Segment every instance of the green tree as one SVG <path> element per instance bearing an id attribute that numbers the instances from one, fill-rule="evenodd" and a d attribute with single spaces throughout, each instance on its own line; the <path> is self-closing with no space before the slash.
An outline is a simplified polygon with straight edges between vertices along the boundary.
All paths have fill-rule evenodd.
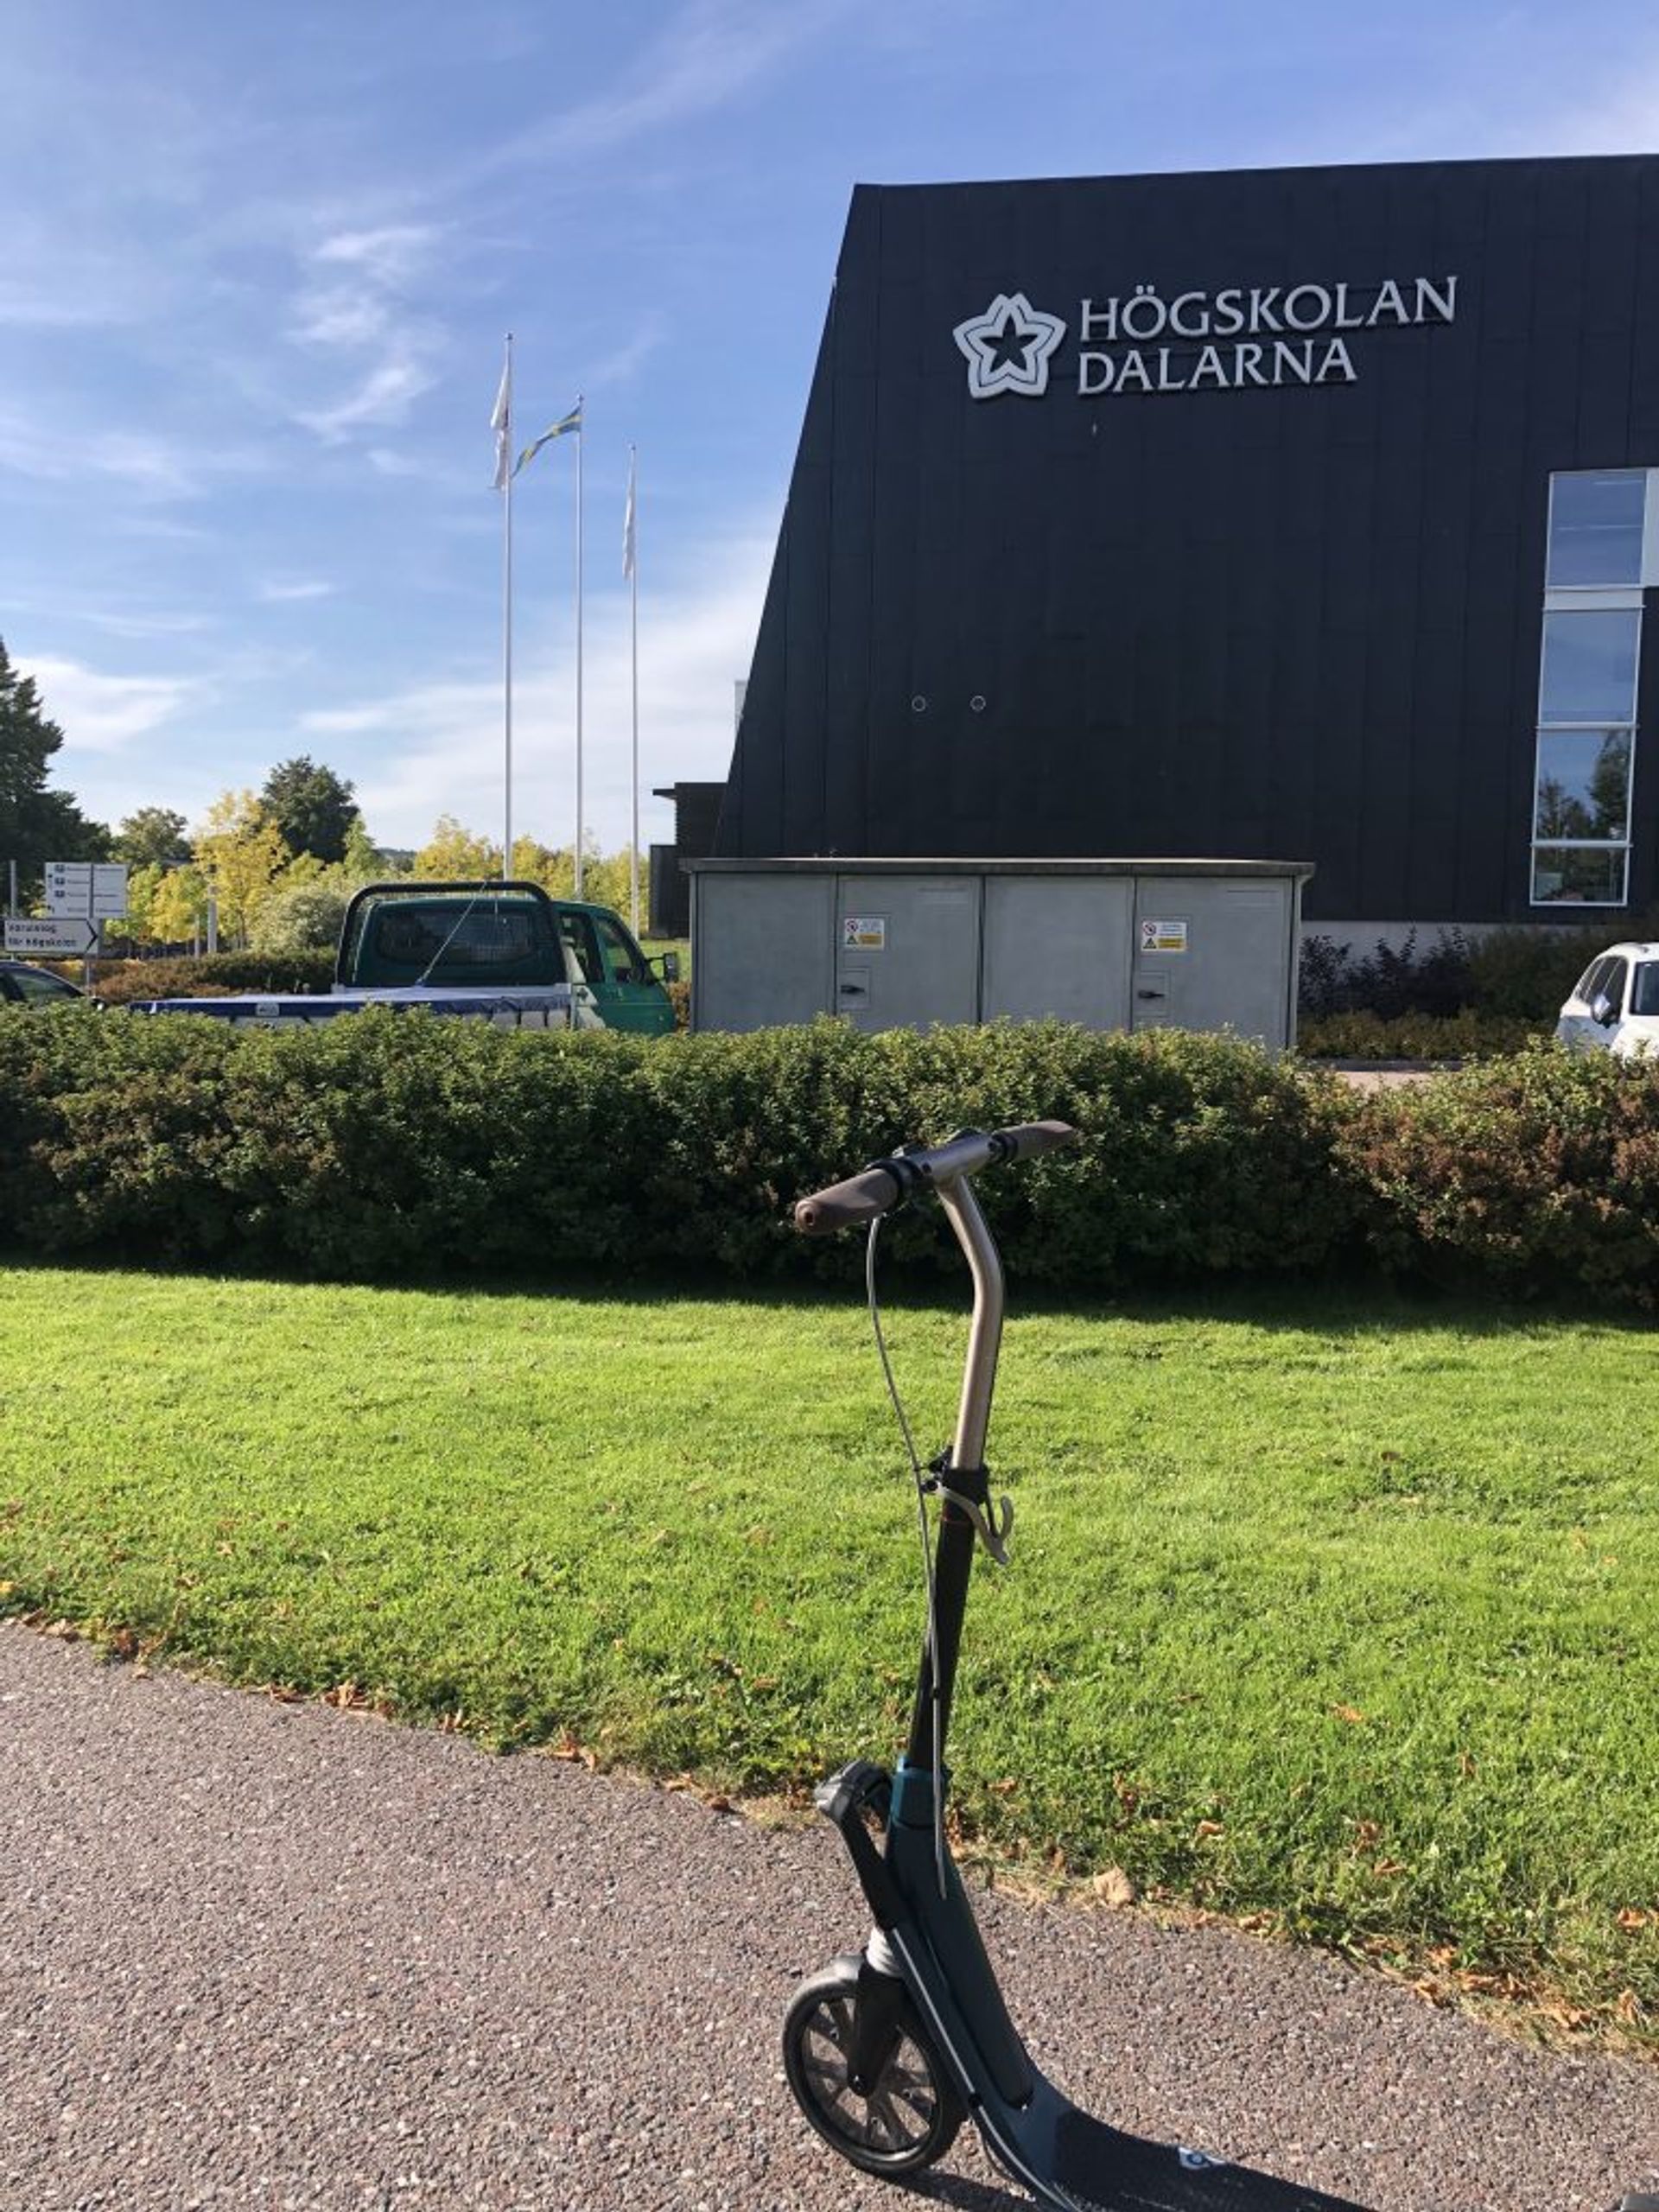
<path id="1" fill-rule="evenodd" d="M 404 871 L 393 867 L 381 850 L 374 845 L 359 815 L 348 831 L 343 864 L 355 882 L 365 883 Z"/>
<path id="2" fill-rule="evenodd" d="M 189 858 L 190 849 L 185 816 L 172 810 L 156 806 L 143 807 L 121 822 L 113 846 L 113 857 L 135 868 L 151 867 L 160 869 L 173 868 Z"/>
<path id="3" fill-rule="evenodd" d="M 85 819 L 71 794 L 47 790 L 49 763 L 64 742 L 62 728 L 47 717 L 34 680 L 16 671 L 0 640 L 0 864 L 15 860 L 19 865 L 20 886 L 26 895 L 38 885 L 45 861 L 51 859 L 105 859 L 110 851 L 110 833 L 105 826 Z"/>
<path id="4" fill-rule="evenodd" d="M 303 755 L 273 768 L 262 790 L 259 799 L 267 816 L 275 824 L 286 848 L 296 855 L 308 854 L 328 864 L 344 861 L 353 825 L 361 820 L 353 796 L 354 785 Z"/>
<path id="5" fill-rule="evenodd" d="M 346 880 L 345 869 L 331 869 L 312 880 L 285 879 L 258 907 L 249 934 L 251 949 L 261 953 L 283 955 L 304 950 L 333 950 L 337 944 L 352 887 Z"/>

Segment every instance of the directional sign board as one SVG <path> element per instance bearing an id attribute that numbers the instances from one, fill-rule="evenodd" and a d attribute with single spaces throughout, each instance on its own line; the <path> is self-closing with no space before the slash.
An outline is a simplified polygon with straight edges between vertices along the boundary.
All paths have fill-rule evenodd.
<path id="1" fill-rule="evenodd" d="M 82 862 L 48 861 L 45 869 L 46 905 L 49 914 L 113 918 L 126 912 L 128 871 L 124 865 Z"/>
<path id="2" fill-rule="evenodd" d="M 25 955 L 88 956 L 96 950 L 99 941 L 99 923 L 85 915 L 61 915 L 41 918 L 6 917 L 3 925 L 4 947 L 8 952 Z"/>

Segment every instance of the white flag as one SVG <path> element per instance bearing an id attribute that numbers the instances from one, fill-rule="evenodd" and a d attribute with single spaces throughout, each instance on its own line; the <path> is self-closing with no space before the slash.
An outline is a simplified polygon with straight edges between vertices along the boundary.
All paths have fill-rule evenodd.
<path id="1" fill-rule="evenodd" d="M 627 491 L 623 537 L 623 573 L 625 579 L 632 579 L 635 572 L 635 475 L 636 463 L 634 449 L 630 448 L 630 471 Z"/>
<path id="2" fill-rule="evenodd" d="M 512 365 L 510 352 L 505 361 L 491 419 L 491 427 L 495 435 L 495 467 L 493 487 L 499 491 L 506 486 L 511 473 Z"/>

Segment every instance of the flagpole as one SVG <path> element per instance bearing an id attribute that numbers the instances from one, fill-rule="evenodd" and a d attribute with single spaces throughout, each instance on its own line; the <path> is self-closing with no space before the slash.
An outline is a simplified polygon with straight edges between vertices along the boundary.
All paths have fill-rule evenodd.
<path id="1" fill-rule="evenodd" d="M 639 700 L 638 618 L 639 595 L 637 548 L 637 447 L 630 445 L 627 562 L 631 587 L 631 644 L 632 683 L 630 890 L 632 930 L 637 942 L 640 931 L 639 858 Z"/>
<path id="2" fill-rule="evenodd" d="M 504 882 L 511 876 L 512 844 L 512 334 L 506 334 L 498 453 L 498 476 L 503 493 L 504 533 L 503 576 L 504 751 L 504 841 L 501 874 Z"/>
<path id="3" fill-rule="evenodd" d="M 575 840 L 574 862 L 575 896 L 579 899 L 582 894 L 584 877 L 583 836 L 584 827 L 583 773 L 583 645 L 582 642 L 583 582 L 582 478 L 585 421 L 582 417 L 583 398 L 580 392 L 575 404 L 578 416 L 575 479 Z"/>

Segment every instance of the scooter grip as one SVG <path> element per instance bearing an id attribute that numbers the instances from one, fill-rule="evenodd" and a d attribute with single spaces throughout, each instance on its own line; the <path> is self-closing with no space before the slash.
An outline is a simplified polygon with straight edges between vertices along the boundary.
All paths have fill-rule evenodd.
<path id="1" fill-rule="evenodd" d="M 1076 1128 L 1056 1120 L 1046 1120 L 1013 1126 L 998 1132 L 998 1137 L 1009 1147 L 1005 1157 L 1019 1161 L 1077 1141 L 1080 1134 Z"/>
<path id="2" fill-rule="evenodd" d="M 825 1234 L 872 1219 L 892 1208 L 900 1194 L 898 1179 L 883 1167 L 872 1167 L 798 1201 L 792 1211 L 796 1230 L 808 1235 Z"/>

